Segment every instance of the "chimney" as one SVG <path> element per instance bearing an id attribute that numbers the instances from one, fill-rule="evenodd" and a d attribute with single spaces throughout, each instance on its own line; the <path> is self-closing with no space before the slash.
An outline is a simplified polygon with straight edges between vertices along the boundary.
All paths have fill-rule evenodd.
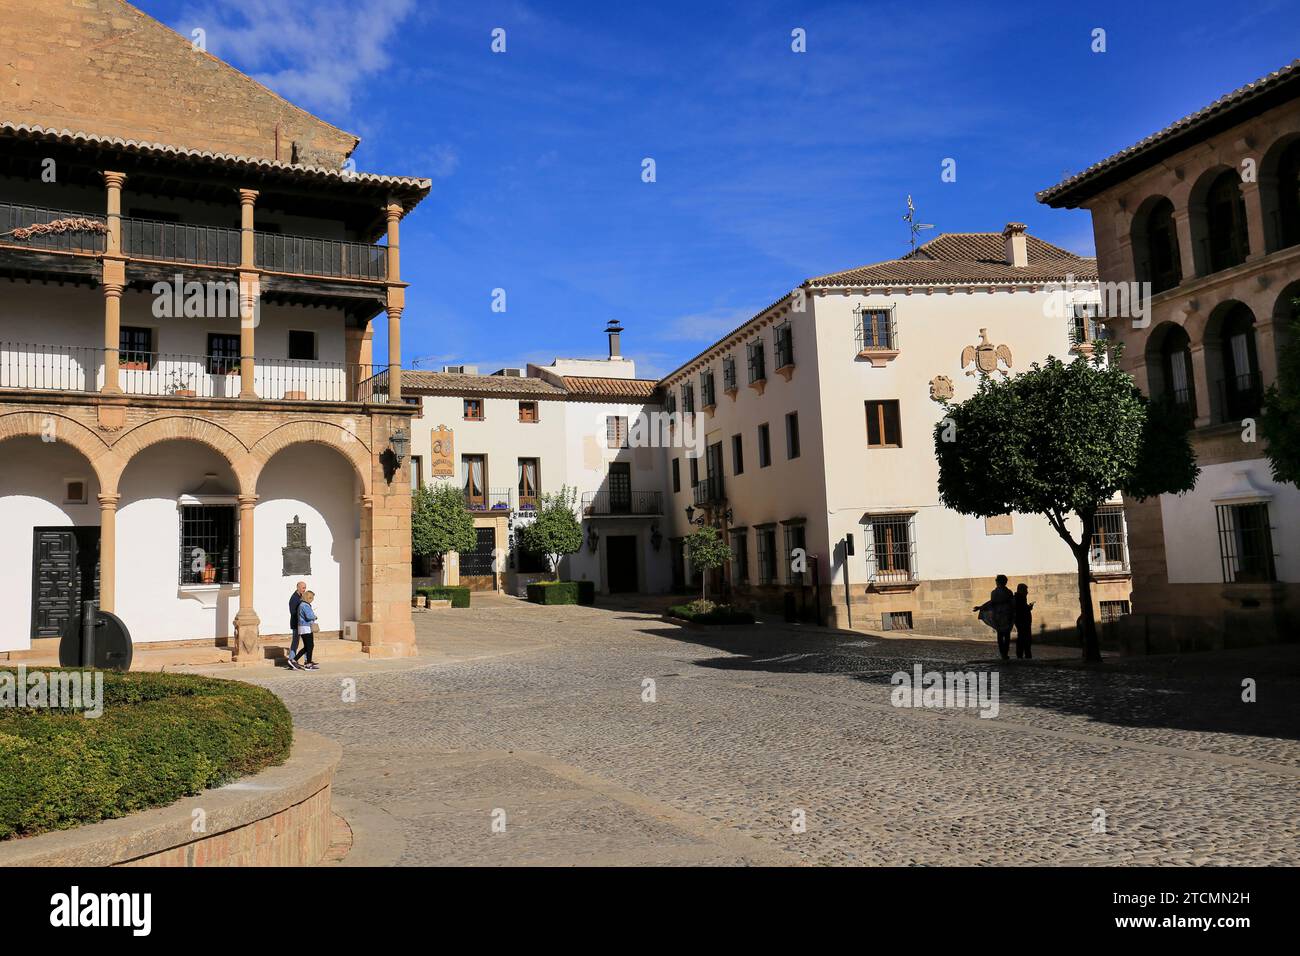
<path id="1" fill-rule="evenodd" d="M 607 333 L 609 345 L 609 358 L 612 360 L 617 359 L 621 359 L 620 348 L 620 334 L 623 329 L 617 320 L 610 320 L 605 331 Z"/>
<path id="2" fill-rule="evenodd" d="M 1008 223 L 1005 227 L 1003 233 L 1005 262 L 1014 267 L 1027 267 L 1027 249 L 1026 226 L 1022 223 Z"/>

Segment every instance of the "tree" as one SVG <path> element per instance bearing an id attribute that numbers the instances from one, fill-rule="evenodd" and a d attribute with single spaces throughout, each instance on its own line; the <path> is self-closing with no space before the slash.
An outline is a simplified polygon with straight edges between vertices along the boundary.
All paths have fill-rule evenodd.
<path id="1" fill-rule="evenodd" d="M 702 599 L 707 601 L 707 590 L 708 572 L 720 567 L 730 558 L 730 549 L 715 527 L 704 526 L 692 533 L 687 540 L 687 549 L 691 564 L 702 571 Z"/>
<path id="2" fill-rule="evenodd" d="M 539 555 L 545 555 L 556 579 L 559 580 L 559 561 L 562 556 L 578 551 L 582 544 L 582 532 L 580 523 L 576 515 L 577 490 L 566 485 L 557 493 L 543 493 L 539 507 L 532 522 L 523 526 L 518 533 L 519 544 L 526 550 Z"/>
<path id="3" fill-rule="evenodd" d="M 432 486 L 422 485 L 412 493 L 412 553 L 418 556 L 444 556 L 449 552 L 468 552 L 474 550 L 477 540 L 472 517 L 467 511 L 462 491 L 450 482 L 440 482 Z"/>
<path id="4" fill-rule="evenodd" d="M 1269 460 L 1274 480 L 1300 486 L 1300 298 L 1293 301 L 1293 317 L 1289 325 L 1289 341 L 1281 351 L 1276 381 L 1267 389 L 1259 420 L 1260 432 L 1268 443 L 1264 453 Z"/>
<path id="5" fill-rule="evenodd" d="M 942 504 L 963 514 L 985 517 L 1015 513 L 1043 514 L 1076 558 L 1085 659 L 1101 661 L 1091 597 L 1089 557 L 1097 509 L 1117 492 L 1141 500 L 1164 493 L 1182 494 L 1194 486 L 1199 471 L 1188 439 L 1186 418 L 1164 403 L 1149 403 L 1119 366 L 1117 348 L 1109 362 L 1101 351 L 1091 361 L 1081 357 L 1067 364 L 1053 357 L 1010 379 L 996 382 L 985 376 L 975 396 L 960 404 L 945 404 L 946 417 L 935 426 L 935 448 L 939 466 L 939 491 Z M 1066 523 L 1072 513 L 1082 524 L 1082 534 L 1076 541 Z"/>

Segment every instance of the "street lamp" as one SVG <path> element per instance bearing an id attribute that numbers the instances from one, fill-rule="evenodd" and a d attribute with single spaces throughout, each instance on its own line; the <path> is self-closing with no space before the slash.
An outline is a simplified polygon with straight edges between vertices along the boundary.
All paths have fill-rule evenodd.
<path id="1" fill-rule="evenodd" d="M 403 428 L 399 428 L 394 431 L 390 437 L 390 445 L 397 465 L 400 466 L 402 462 L 406 457 L 409 451 L 410 443 L 409 433 Z"/>

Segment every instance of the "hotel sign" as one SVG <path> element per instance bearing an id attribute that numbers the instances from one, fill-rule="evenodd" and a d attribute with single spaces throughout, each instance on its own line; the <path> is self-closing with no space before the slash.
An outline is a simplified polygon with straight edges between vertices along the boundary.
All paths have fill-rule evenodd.
<path id="1" fill-rule="evenodd" d="M 431 476 L 435 478 L 455 477 L 454 443 L 452 430 L 442 424 L 431 431 Z"/>

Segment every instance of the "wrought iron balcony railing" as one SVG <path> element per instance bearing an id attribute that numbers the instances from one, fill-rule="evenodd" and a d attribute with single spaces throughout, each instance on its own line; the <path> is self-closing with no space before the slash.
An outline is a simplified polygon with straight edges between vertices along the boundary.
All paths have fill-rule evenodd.
<path id="1" fill-rule="evenodd" d="M 633 515 L 662 515 L 661 491 L 634 490 L 625 492 L 603 490 L 583 493 L 582 508 L 584 516 Z"/>
<path id="2" fill-rule="evenodd" d="M 703 506 L 724 503 L 725 496 L 721 477 L 716 475 L 703 478 L 693 489 L 693 501 L 696 506 Z"/>
<path id="3" fill-rule="evenodd" d="M 512 488 L 499 488 L 486 490 L 477 494 L 471 493 L 469 489 L 463 489 L 464 497 L 467 509 L 474 512 L 511 512 Z"/>

